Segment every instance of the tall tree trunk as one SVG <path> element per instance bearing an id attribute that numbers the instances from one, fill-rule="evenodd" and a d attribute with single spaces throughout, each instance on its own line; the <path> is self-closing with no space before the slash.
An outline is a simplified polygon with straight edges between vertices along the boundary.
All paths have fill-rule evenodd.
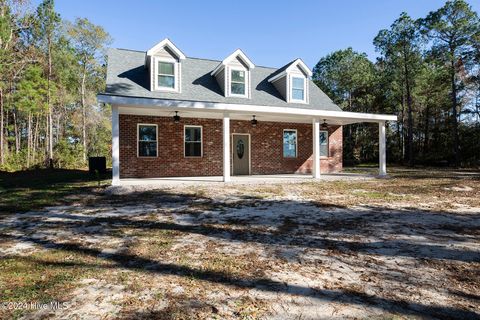
<path id="1" fill-rule="evenodd" d="M 49 112 L 47 109 L 47 113 L 45 115 L 45 138 L 43 144 L 44 142 L 45 152 L 45 158 L 46 156 L 45 164 L 48 168 L 49 156 Z"/>
<path id="2" fill-rule="evenodd" d="M 399 120 L 396 124 L 397 130 L 397 134 L 398 152 L 398 157 L 401 158 L 401 150 L 402 138 L 401 131 L 400 122 Z M 402 159 L 398 159 L 397 157 L 397 161 Z"/>
<path id="3" fill-rule="evenodd" d="M 457 111 L 457 90 L 455 80 L 455 76 L 456 72 L 455 67 L 455 57 L 453 47 L 450 51 L 451 57 L 451 70 L 450 74 L 451 82 L 451 94 L 452 110 L 453 132 L 454 137 L 453 146 L 454 163 L 455 167 L 459 167 L 459 141 Z"/>
<path id="4" fill-rule="evenodd" d="M 9 143 L 7 139 L 9 136 L 9 129 L 8 125 L 9 117 L 9 111 L 7 108 L 5 111 L 5 123 L 6 125 L 4 129 L 5 131 L 5 135 L 7 138 L 4 137 L 4 153 L 5 159 L 7 159 L 9 155 L 10 151 L 10 148 Z"/>
<path id="5" fill-rule="evenodd" d="M 31 130 L 32 115 L 30 111 L 29 110 L 28 116 L 27 135 L 27 168 L 29 168 L 30 167 L 31 155 L 32 137 Z"/>
<path id="6" fill-rule="evenodd" d="M 51 35 L 49 34 L 47 38 L 48 52 L 48 61 L 47 94 L 48 118 L 48 165 L 51 169 L 53 166 L 53 130 L 52 111 L 50 86 L 51 86 L 52 65 L 51 48 Z"/>
<path id="7" fill-rule="evenodd" d="M 15 144 L 15 148 L 16 154 L 18 154 L 20 150 L 20 142 L 21 144 L 20 136 L 18 131 L 17 118 L 16 114 L 16 110 L 14 110 L 13 114 L 14 126 Z"/>
<path id="8" fill-rule="evenodd" d="M 408 126 L 407 131 L 408 131 L 407 135 L 408 147 L 408 162 L 409 166 L 414 166 L 413 141 L 413 127 L 412 100 L 410 84 L 410 78 L 408 64 L 408 59 L 406 49 L 404 49 L 404 63 L 405 81 L 407 101 Z"/>
<path id="9" fill-rule="evenodd" d="M 35 129 L 33 137 L 33 163 L 36 164 L 36 155 L 38 143 L 38 137 L 39 121 L 40 123 L 39 118 L 37 114 L 35 124 Z"/>
<path id="10" fill-rule="evenodd" d="M 83 71 L 81 87 L 81 94 L 82 114 L 82 130 L 83 150 L 83 159 L 84 165 L 86 162 L 87 151 L 86 134 L 86 106 L 85 95 L 86 87 L 85 89 L 86 75 L 86 63 L 84 63 L 83 67 Z"/>
<path id="11" fill-rule="evenodd" d="M 402 139 L 401 144 L 401 160 L 402 164 L 405 162 L 406 158 L 405 159 L 406 154 L 405 149 L 405 96 L 402 89 L 401 111 L 401 126 L 402 130 L 401 135 Z"/>
<path id="12" fill-rule="evenodd" d="M 4 159 L 5 155 L 4 148 L 4 117 L 3 90 L 0 86 L 0 165 L 4 165 Z"/>
<path id="13" fill-rule="evenodd" d="M 429 149 L 429 126 L 430 110 L 430 106 L 427 104 L 425 111 L 425 115 L 424 138 L 423 155 L 425 159 L 425 155 L 428 153 Z"/>

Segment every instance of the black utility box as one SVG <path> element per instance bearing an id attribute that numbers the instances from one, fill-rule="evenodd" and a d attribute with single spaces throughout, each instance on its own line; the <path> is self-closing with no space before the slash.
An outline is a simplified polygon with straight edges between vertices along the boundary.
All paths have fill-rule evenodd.
<path id="1" fill-rule="evenodd" d="M 106 172 L 106 157 L 89 157 L 89 173 L 94 174 L 97 170 L 99 174 L 105 174 Z"/>

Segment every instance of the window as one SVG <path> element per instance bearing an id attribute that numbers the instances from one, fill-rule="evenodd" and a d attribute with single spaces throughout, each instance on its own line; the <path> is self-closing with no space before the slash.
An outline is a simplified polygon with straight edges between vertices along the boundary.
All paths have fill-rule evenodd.
<path id="1" fill-rule="evenodd" d="M 147 124 L 138 124 L 138 157 L 157 157 L 157 125 Z"/>
<path id="2" fill-rule="evenodd" d="M 296 77 L 292 77 L 292 100 L 296 100 L 303 101 L 305 100 L 304 89 L 304 85 L 305 83 L 304 78 Z"/>
<path id="3" fill-rule="evenodd" d="M 184 132 L 185 150 L 185 157 L 202 157 L 202 126 L 185 126 Z"/>
<path id="4" fill-rule="evenodd" d="M 320 156 L 324 157 L 328 157 L 329 156 L 328 143 L 328 131 L 320 131 L 320 136 L 319 140 L 320 144 Z"/>
<path id="5" fill-rule="evenodd" d="M 175 89 L 175 63 L 159 61 L 158 64 L 158 87 L 162 88 Z"/>
<path id="6" fill-rule="evenodd" d="M 297 155 L 297 131 L 295 130 L 287 129 L 283 131 L 283 157 L 288 158 L 295 158 Z"/>
<path id="7" fill-rule="evenodd" d="M 244 96 L 245 94 L 245 71 L 237 70 L 231 70 L 231 94 L 236 95 L 240 95 Z"/>

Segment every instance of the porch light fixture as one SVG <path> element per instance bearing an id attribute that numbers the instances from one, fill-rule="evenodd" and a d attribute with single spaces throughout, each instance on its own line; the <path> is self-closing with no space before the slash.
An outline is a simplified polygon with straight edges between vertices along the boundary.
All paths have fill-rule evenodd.
<path id="1" fill-rule="evenodd" d="M 175 115 L 173 117 L 174 123 L 179 123 L 180 120 L 180 116 L 178 116 L 178 111 L 175 111 Z"/>
<path id="2" fill-rule="evenodd" d="M 328 130 L 328 126 L 326 122 L 326 119 L 323 120 L 325 121 L 321 124 L 320 129 L 323 130 Z"/>
<path id="3" fill-rule="evenodd" d="M 255 115 L 253 115 L 253 119 L 251 120 L 251 124 L 253 127 L 257 127 L 256 126 L 258 122 L 255 118 Z"/>

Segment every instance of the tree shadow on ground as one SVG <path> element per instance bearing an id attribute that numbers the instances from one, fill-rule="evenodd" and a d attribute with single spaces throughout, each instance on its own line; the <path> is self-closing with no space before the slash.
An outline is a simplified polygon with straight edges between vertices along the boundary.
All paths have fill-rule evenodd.
<path id="1" fill-rule="evenodd" d="M 333 301 L 350 304 L 375 306 L 390 312 L 395 312 L 406 315 L 434 316 L 443 319 L 478 319 L 478 313 L 447 306 L 429 306 L 418 303 L 394 300 L 369 295 L 359 291 L 316 289 L 295 285 L 286 285 L 285 283 L 265 278 L 240 279 L 232 277 L 222 272 L 203 270 L 181 265 L 160 262 L 124 253 L 103 254 L 101 250 L 88 248 L 74 243 L 65 243 L 59 244 L 49 241 L 27 238 L 21 240 L 29 241 L 47 248 L 63 250 L 74 253 L 78 253 L 94 257 L 101 256 L 115 264 L 110 266 L 88 265 L 84 263 L 44 261 L 39 259 L 32 261 L 49 267 L 73 267 L 71 266 L 102 268 L 119 268 L 151 273 L 175 275 L 198 279 L 243 289 L 256 289 L 256 290 L 290 294 L 300 296 L 305 296 L 326 301 Z M 23 257 L 24 260 L 32 260 L 28 257 Z"/>
<path id="2" fill-rule="evenodd" d="M 480 253 L 472 251 L 449 248 L 443 246 L 399 240 L 384 240 L 369 242 L 340 240 L 321 237 L 316 234 L 297 233 L 289 229 L 284 230 L 287 234 L 255 228 L 255 219 L 244 221 L 226 220 L 221 223 L 236 227 L 227 229 L 211 223 L 203 224 L 201 220 L 194 220 L 192 225 L 137 219 L 151 213 L 145 209 L 143 214 L 133 213 L 127 217 L 124 212 L 117 215 L 112 209 L 122 209 L 125 205 L 140 206 L 150 205 L 160 209 L 171 204 L 183 204 L 181 208 L 174 208 L 173 212 L 182 215 L 194 215 L 219 210 L 226 214 L 230 211 L 245 208 L 256 209 L 259 201 L 266 208 L 274 206 L 308 205 L 304 202 L 290 201 L 274 201 L 249 197 L 238 197 L 239 203 L 227 203 L 206 197 L 162 191 L 152 191 L 119 196 L 109 196 L 102 200 L 113 207 L 105 209 L 113 212 L 109 217 L 96 217 L 94 212 L 87 217 L 68 213 L 57 213 L 41 212 L 38 216 L 32 215 L 26 219 L 37 219 L 42 224 L 34 233 L 21 227 L 22 221 L 12 227 L 17 231 L 17 235 L 3 235 L 3 239 L 32 243 L 47 249 L 56 249 L 93 257 L 99 257 L 112 263 L 108 265 L 91 264 L 69 261 L 48 261 L 28 256 L 17 258 L 52 267 L 83 267 L 125 269 L 156 274 L 168 274 L 193 278 L 243 289 L 253 289 L 269 292 L 283 293 L 323 300 L 366 306 L 374 306 L 390 312 L 395 312 L 406 315 L 415 315 L 445 319 L 455 318 L 468 319 L 475 319 L 479 317 L 477 313 L 452 306 L 429 305 L 403 300 L 398 300 L 369 295 L 361 291 L 319 289 L 289 284 L 263 277 L 240 278 L 221 272 L 203 269 L 171 263 L 165 263 L 126 252 L 103 253 L 101 249 L 69 241 L 61 242 L 42 237 L 42 230 L 69 229 L 78 234 L 89 235 L 88 226 L 102 226 L 96 233 L 100 235 L 118 235 L 121 228 L 131 228 L 139 231 L 158 230 L 173 230 L 185 235 L 196 234 L 228 241 L 233 240 L 244 243 L 254 243 L 267 246 L 288 247 L 293 246 L 304 248 L 334 250 L 345 253 L 377 255 L 375 256 L 407 257 L 420 260 L 435 260 L 442 259 L 469 263 L 480 262 Z M 344 207 L 337 206 L 335 211 L 323 218 L 325 224 L 314 222 L 302 222 L 304 226 L 321 232 L 326 230 L 346 237 L 355 236 L 367 236 L 370 231 L 388 222 L 392 214 L 387 214 L 387 208 L 377 207 L 370 207 L 367 213 Z M 410 226 L 408 235 L 422 236 L 431 225 L 429 221 L 440 213 L 427 211 L 419 212 L 401 211 L 403 218 L 423 217 L 424 221 Z M 311 210 L 323 210 L 329 206 L 323 203 L 309 203 Z M 206 209 L 188 211 L 185 206 L 200 204 Z M 367 221 L 373 221 L 372 226 L 357 220 L 362 213 Z M 470 236 L 470 230 L 474 236 L 476 229 L 467 230 L 466 238 Z M 99 205 L 98 201 L 91 204 L 92 209 Z M 456 235 L 457 241 L 461 239 L 462 235 Z M 398 235 L 405 231 L 398 229 Z"/>
<path id="3" fill-rule="evenodd" d="M 53 205 L 72 203 L 67 198 L 68 196 L 81 194 L 92 193 L 94 188 L 101 184 L 112 175 L 110 172 L 98 175 L 93 175 L 85 170 L 63 169 L 37 169 L 13 172 L 0 172 L 0 217 L 12 213 L 18 213 Z"/>

